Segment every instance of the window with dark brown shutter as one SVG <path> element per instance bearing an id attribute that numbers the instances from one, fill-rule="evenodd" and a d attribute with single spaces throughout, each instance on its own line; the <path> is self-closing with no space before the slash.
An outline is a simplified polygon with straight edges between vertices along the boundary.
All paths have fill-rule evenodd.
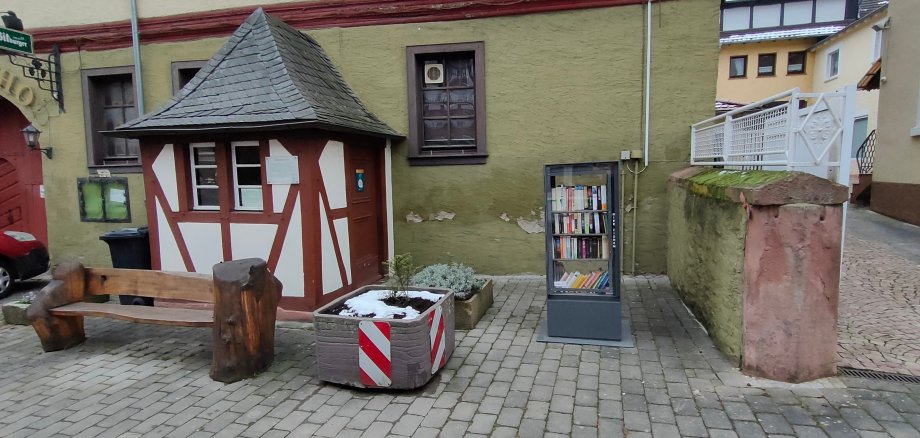
<path id="1" fill-rule="evenodd" d="M 407 47 L 407 59 L 410 130 L 409 138 L 410 146 L 409 158 L 412 165 L 481 164 L 486 161 L 483 42 Z"/>
<path id="2" fill-rule="evenodd" d="M 104 136 L 101 131 L 109 131 L 126 122 L 137 118 L 138 112 L 136 107 L 131 67 L 87 70 L 82 73 L 85 92 L 84 106 L 87 146 L 88 167 L 110 167 L 117 171 L 140 172 L 140 153 L 138 140 Z"/>

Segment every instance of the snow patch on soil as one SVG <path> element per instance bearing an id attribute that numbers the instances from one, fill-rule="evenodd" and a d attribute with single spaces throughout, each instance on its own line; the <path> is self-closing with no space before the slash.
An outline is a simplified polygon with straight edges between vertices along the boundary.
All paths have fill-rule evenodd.
<path id="1" fill-rule="evenodd" d="M 391 319 L 396 315 L 401 315 L 405 319 L 412 319 L 417 317 L 421 314 L 411 307 L 407 308 L 393 306 L 385 304 L 383 300 L 392 292 L 388 290 L 371 290 L 344 301 L 347 308 L 341 311 L 338 315 L 347 316 L 351 316 L 374 315 L 373 319 Z M 433 302 L 437 302 L 443 295 L 432 293 L 428 291 L 404 291 L 399 294 L 404 294 L 411 298 L 419 298 Z"/>

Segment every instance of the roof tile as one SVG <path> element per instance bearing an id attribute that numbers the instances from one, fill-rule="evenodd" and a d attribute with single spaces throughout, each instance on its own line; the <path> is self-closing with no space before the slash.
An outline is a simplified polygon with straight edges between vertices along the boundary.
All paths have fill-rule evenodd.
<path id="1" fill-rule="evenodd" d="M 400 135 L 370 112 L 347 84 L 319 44 L 309 36 L 268 15 L 260 8 L 253 12 L 190 82 L 162 107 L 116 128 L 113 135 L 130 137 L 153 133 L 163 133 L 167 128 L 192 129 L 196 127 L 207 129 L 222 127 L 232 130 L 235 124 L 270 123 L 289 125 L 293 123 L 316 124 L 373 135 L 396 136 Z"/>

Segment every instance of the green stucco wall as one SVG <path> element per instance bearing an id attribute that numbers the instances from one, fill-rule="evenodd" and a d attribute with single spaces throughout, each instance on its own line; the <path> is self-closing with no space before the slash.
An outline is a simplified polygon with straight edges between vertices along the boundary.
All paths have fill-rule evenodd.
<path id="1" fill-rule="evenodd" d="M 668 273 L 672 284 L 684 301 L 704 325 L 718 348 L 739 364 L 742 352 L 742 321 L 743 268 L 747 217 L 745 208 L 739 203 L 709 196 L 704 188 L 718 189 L 718 185 L 696 184 L 692 187 L 671 183 L 668 190 L 670 206 L 668 217 L 668 234 L 669 244 L 667 253 Z"/>
<path id="2" fill-rule="evenodd" d="M 645 10 L 641 5 L 466 21 L 311 31 L 340 68 L 348 82 L 372 111 L 400 132 L 407 132 L 405 46 L 472 41 L 485 41 L 486 96 L 488 161 L 485 165 L 409 167 L 406 144 L 395 145 L 393 159 L 394 203 L 396 251 L 413 253 L 419 262 L 458 261 L 473 264 L 479 272 L 492 273 L 542 273 L 544 266 L 544 233 L 528 234 L 515 223 L 518 218 L 539 220 L 543 203 L 543 164 L 618 159 L 620 150 L 642 148 L 643 45 Z M 640 272 L 665 272 L 666 184 L 668 174 L 686 165 L 689 155 L 689 125 L 712 115 L 718 52 L 718 0 L 682 0 L 653 5 L 653 60 L 651 110 L 651 165 L 639 178 L 637 266 Z M 442 211 L 457 213 L 453 221 L 410 223 L 405 218 L 411 211 L 425 218 Z M 631 176 L 624 188 L 632 197 Z M 625 218 L 627 227 L 632 223 L 631 215 Z M 499 219 L 504 212 L 512 221 Z M 629 240 L 623 250 L 629 255 Z M 626 228 L 623 239 L 631 237 Z"/>
<path id="3" fill-rule="evenodd" d="M 413 252 L 417 262 L 463 261 L 484 273 L 542 273 L 544 265 L 544 233 L 528 234 L 515 223 L 518 218 L 539 219 L 543 205 L 542 180 L 544 163 L 618 159 L 620 150 L 642 148 L 642 113 L 644 6 L 626 6 L 565 12 L 446 22 L 311 30 L 364 103 L 390 126 L 405 134 L 407 127 L 405 46 L 472 41 L 485 41 L 486 98 L 488 161 L 485 165 L 409 167 L 405 142 L 394 143 L 393 160 L 394 207 L 396 252 Z M 718 0 L 681 0 L 654 4 L 650 167 L 639 176 L 637 266 L 641 272 L 664 272 L 667 222 L 666 176 L 687 164 L 689 153 L 689 125 L 712 115 L 718 52 Z M 91 265 L 109 264 L 108 250 L 98 235 L 126 225 L 79 223 L 75 178 L 87 175 L 80 69 L 133 65 L 130 48 L 110 51 L 71 53 L 63 55 L 64 87 L 67 112 L 59 116 L 54 108 L 36 125 L 44 132 L 42 141 L 55 147 L 55 159 L 44 162 L 51 248 L 56 261 L 78 260 Z M 155 109 L 171 96 L 171 61 L 207 60 L 226 39 L 144 45 L 142 49 L 146 110 Z M 134 225 L 146 223 L 142 182 L 137 174 L 129 176 Z M 457 214 L 452 221 L 409 223 L 405 218 L 410 211 L 425 217 L 443 210 Z M 631 213 L 624 218 L 624 260 L 629 264 Z M 624 203 L 631 201 L 632 176 L 626 178 Z M 512 220 L 499 219 L 503 212 Z"/>

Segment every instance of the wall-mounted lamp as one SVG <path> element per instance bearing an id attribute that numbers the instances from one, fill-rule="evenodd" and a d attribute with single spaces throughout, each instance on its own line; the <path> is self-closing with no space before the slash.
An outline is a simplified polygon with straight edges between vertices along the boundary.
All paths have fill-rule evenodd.
<path id="1" fill-rule="evenodd" d="M 886 30 L 891 28 L 891 19 L 890 17 L 887 19 L 882 23 L 871 26 L 874 31 L 879 32 Z"/>
<path id="2" fill-rule="evenodd" d="M 51 159 L 53 155 L 52 151 L 53 149 L 52 147 L 42 148 L 38 147 L 38 138 L 41 132 L 30 123 L 28 126 L 22 129 L 26 145 L 31 151 L 37 150 L 43 153 L 50 159 Z"/>

